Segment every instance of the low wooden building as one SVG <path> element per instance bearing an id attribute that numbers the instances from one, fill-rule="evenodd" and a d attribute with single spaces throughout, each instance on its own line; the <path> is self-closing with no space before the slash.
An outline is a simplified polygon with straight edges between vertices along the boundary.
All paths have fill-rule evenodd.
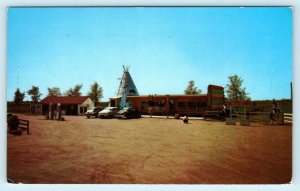
<path id="1" fill-rule="evenodd" d="M 8 112 L 19 113 L 30 114 L 34 115 L 38 115 L 42 113 L 42 105 L 37 103 L 29 102 L 31 101 L 25 101 L 27 102 L 22 102 L 18 104 L 14 102 L 7 102 L 7 110 Z"/>
<path id="2" fill-rule="evenodd" d="M 42 108 L 43 114 L 48 113 L 50 104 L 56 108 L 58 103 L 61 105 L 62 113 L 64 115 L 83 115 L 89 108 L 93 108 L 94 107 L 94 103 L 89 96 L 47 96 L 47 97 L 40 101 L 40 103 L 42 106 Z"/>
<path id="3" fill-rule="evenodd" d="M 162 95 L 141 95 L 139 94 L 131 76 L 129 73 L 128 68 L 123 66 L 124 70 L 123 75 L 121 79 L 119 88 L 117 93 L 115 97 L 111 97 L 109 103 L 110 107 L 116 107 L 121 108 L 130 106 L 133 107 L 142 114 L 159 115 L 170 115 L 179 114 L 193 116 L 198 116 L 203 115 L 207 111 L 218 111 L 222 109 L 225 100 L 224 97 L 224 88 L 220 86 L 212 85 L 208 85 L 207 94 L 191 95 L 187 95 L 183 94 L 179 95 L 168 95 L 170 94 Z"/>
<path id="4" fill-rule="evenodd" d="M 135 107 L 139 112 L 143 114 L 164 115 L 173 115 L 177 113 L 181 115 L 198 116 L 202 116 L 207 111 L 218 111 L 223 108 L 224 100 L 224 88 L 220 86 L 210 85 L 209 84 L 207 94 L 191 95 L 183 95 L 185 94 L 177 95 L 150 95 L 132 96 L 128 96 L 126 102 L 131 106 Z M 120 98 L 111 98 L 111 103 L 118 103 Z"/>
<path id="5" fill-rule="evenodd" d="M 206 94 L 204 95 L 157 95 L 135 96 L 128 96 L 127 99 L 130 105 L 134 106 L 137 110 L 143 114 L 164 115 L 173 115 L 176 113 L 193 116 L 198 115 L 203 115 L 203 112 L 207 110 L 207 98 Z"/>

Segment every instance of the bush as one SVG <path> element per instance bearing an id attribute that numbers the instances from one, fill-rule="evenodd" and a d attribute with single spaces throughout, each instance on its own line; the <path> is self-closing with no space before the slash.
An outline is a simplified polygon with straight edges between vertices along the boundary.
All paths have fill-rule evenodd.
<path id="1" fill-rule="evenodd" d="M 19 125 L 19 120 L 17 116 L 15 115 L 9 115 L 7 118 L 7 122 L 9 130 L 14 131 L 12 130 L 17 130 L 17 129 Z"/>

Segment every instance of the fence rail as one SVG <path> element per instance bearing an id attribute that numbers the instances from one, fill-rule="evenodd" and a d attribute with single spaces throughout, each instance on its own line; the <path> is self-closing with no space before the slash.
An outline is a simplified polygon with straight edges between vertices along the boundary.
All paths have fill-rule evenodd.
<path id="1" fill-rule="evenodd" d="M 242 112 L 232 112 L 232 117 L 237 119 L 238 120 L 244 119 L 245 116 L 249 121 L 254 122 L 260 122 L 269 123 L 270 121 L 270 112 L 247 112 L 246 115 Z M 276 122 L 276 123 L 283 124 L 291 124 L 293 120 L 293 114 L 291 113 L 282 113 L 277 117 Z M 204 120 L 209 117 L 211 117 L 216 116 L 218 112 L 216 111 L 208 111 L 204 112 Z"/>
<path id="2" fill-rule="evenodd" d="M 28 135 L 29 133 L 30 135 L 29 128 L 29 120 L 27 120 L 19 119 L 19 128 L 23 130 L 26 130 Z"/>
<path id="3" fill-rule="evenodd" d="M 247 119 L 252 122 L 261 122 L 268 123 L 270 119 L 269 118 L 269 112 L 250 112 L 246 113 L 246 115 L 242 112 L 235 112 L 234 111 L 233 116 L 235 116 L 240 119 L 244 119 L 245 116 L 246 118 Z"/>
<path id="4" fill-rule="evenodd" d="M 293 119 L 291 118 L 293 118 L 293 114 L 291 113 L 284 113 L 283 115 L 284 123 L 292 123 Z"/>

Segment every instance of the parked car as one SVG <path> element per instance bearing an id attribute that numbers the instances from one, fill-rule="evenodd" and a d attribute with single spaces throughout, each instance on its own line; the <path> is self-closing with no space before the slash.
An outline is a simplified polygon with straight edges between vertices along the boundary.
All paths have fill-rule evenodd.
<path id="1" fill-rule="evenodd" d="M 116 107 L 107 107 L 105 108 L 101 111 L 99 112 L 98 117 L 101 118 L 113 118 L 118 111 L 119 109 Z"/>
<path id="2" fill-rule="evenodd" d="M 102 109 L 103 108 L 95 107 L 91 109 L 90 109 L 85 112 L 85 116 L 88 118 L 92 117 L 92 116 L 97 118 L 99 113 Z"/>
<path id="3" fill-rule="evenodd" d="M 124 107 L 124 108 L 117 112 L 116 117 L 120 119 L 124 119 L 127 118 L 125 119 L 134 118 L 140 118 L 141 116 L 139 112 L 132 107 Z"/>

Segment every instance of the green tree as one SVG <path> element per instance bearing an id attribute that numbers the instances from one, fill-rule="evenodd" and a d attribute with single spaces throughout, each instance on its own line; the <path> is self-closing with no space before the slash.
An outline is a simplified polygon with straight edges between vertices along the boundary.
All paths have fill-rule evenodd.
<path id="1" fill-rule="evenodd" d="M 62 95 L 60 91 L 60 88 L 56 87 L 49 88 L 48 86 L 48 96 L 61 96 Z"/>
<path id="2" fill-rule="evenodd" d="M 21 92 L 19 88 L 17 88 L 17 90 L 15 91 L 14 102 L 17 104 L 18 110 L 19 113 L 19 107 L 20 103 L 22 103 L 25 97 L 25 92 Z"/>
<path id="3" fill-rule="evenodd" d="M 41 94 L 42 95 L 39 91 L 39 88 L 36 86 L 31 86 L 33 87 L 29 90 L 27 92 L 28 95 L 31 95 L 31 98 L 34 103 L 38 103 L 40 99 Z"/>
<path id="4" fill-rule="evenodd" d="M 192 80 L 191 79 L 188 83 L 188 85 L 184 92 L 186 95 L 193 95 L 200 94 L 201 92 L 201 90 L 196 87 L 195 86 L 195 82 Z"/>
<path id="5" fill-rule="evenodd" d="M 78 84 L 73 88 L 71 88 L 64 93 L 66 96 L 80 96 L 81 95 L 81 91 L 80 93 L 82 86 L 82 84 Z"/>
<path id="6" fill-rule="evenodd" d="M 101 86 L 96 82 L 95 82 L 91 85 L 90 90 L 90 92 L 88 94 L 93 101 L 94 101 L 95 105 L 97 105 L 102 97 L 103 97 L 103 90 Z"/>
<path id="7" fill-rule="evenodd" d="M 239 76 L 235 74 L 235 75 L 227 77 L 229 78 L 229 82 L 230 83 L 226 84 L 225 90 L 227 95 L 227 99 L 230 100 L 249 100 L 250 98 L 249 96 L 248 98 L 248 93 L 246 92 L 246 88 L 243 88 L 242 86 L 243 80 Z"/>

